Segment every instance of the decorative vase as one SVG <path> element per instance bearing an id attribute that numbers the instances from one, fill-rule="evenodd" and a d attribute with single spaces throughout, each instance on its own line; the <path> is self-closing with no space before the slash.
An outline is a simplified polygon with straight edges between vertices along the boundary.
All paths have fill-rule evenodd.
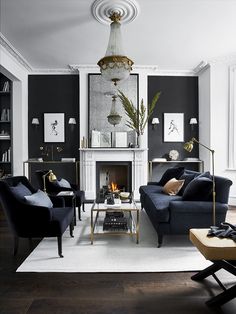
<path id="1" fill-rule="evenodd" d="M 144 136 L 143 135 L 139 135 L 138 137 L 137 135 L 137 146 L 140 148 L 144 148 Z"/>

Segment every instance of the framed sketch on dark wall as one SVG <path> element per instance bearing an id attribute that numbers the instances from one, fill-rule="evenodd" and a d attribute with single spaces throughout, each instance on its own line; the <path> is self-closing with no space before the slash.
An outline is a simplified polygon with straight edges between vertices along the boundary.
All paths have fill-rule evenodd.
<path id="1" fill-rule="evenodd" d="M 54 143 L 59 142 L 65 142 L 65 138 L 64 119 L 64 113 L 44 113 L 44 142 Z"/>
<path id="2" fill-rule="evenodd" d="M 184 114 L 182 113 L 164 113 L 164 142 L 184 142 Z"/>
<path id="3" fill-rule="evenodd" d="M 127 117 L 124 109 L 119 99 L 116 97 L 115 107 L 116 111 L 121 117 L 120 122 L 114 126 L 113 124 L 109 123 L 108 118 L 107 118 L 110 114 L 114 102 L 112 102 L 113 98 L 117 93 L 117 90 L 121 90 L 133 103 L 137 109 L 138 105 L 138 101 L 139 97 L 138 92 L 138 84 L 139 78 L 138 74 L 131 74 L 127 80 L 118 83 L 116 88 L 113 83 L 105 80 L 102 78 L 101 74 L 93 73 L 89 73 L 88 76 L 88 133 L 90 138 L 89 145 L 90 148 L 92 144 L 92 130 L 100 131 L 103 138 L 101 143 L 102 147 L 110 147 L 110 140 L 108 140 L 108 133 L 119 132 L 126 132 L 130 131 L 127 125 Z M 129 133 L 128 142 L 135 143 L 135 131 Z"/>

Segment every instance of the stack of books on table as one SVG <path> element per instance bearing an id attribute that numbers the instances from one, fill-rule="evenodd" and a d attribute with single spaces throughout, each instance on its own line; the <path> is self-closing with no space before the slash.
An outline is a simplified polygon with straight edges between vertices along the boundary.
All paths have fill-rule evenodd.
<path id="1" fill-rule="evenodd" d="M 125 217 L 123 212 L 107 212 L 103 223 L 103 231 L 127 231 L 128 229 L 128 227 L 127 218 Z"/>

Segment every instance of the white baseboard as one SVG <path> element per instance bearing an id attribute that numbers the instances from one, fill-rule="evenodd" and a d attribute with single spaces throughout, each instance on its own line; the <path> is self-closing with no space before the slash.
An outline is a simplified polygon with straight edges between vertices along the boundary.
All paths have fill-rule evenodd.
<path id="1" fill-rule="evenodd" d="M 229 205 L 234 206 L 236 206 L 236 195 L 233 195 L 229 197 Z"/>

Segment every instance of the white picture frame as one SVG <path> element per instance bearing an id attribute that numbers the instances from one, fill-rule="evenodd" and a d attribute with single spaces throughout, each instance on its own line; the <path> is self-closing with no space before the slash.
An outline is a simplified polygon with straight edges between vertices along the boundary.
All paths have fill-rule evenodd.
<path id="1" fill-rule="evenodd" d="M 44 142 L 47 143 L 58 143 L 65 142 L 65 130 L 64 126 L 65 114 L 63 113 L 44 113 Z"/>
<path id="2" fill-rule="evenodd" d="M 100 131 L 94 130 L 92 130 L 91 133 L 91 147 L 100 147 Z"/>
<path id="3" fill-rule="evenodd" d="M 128 144 L 127 141 L 127 132 L 115 132 L 114 135 L 115 139 L 114 143 L 115 141 L 115 147 L 118 148 L 127 148 Z"/>
<path id="4" fill-rule="evenodd" d="M 184 142 L 184 114 L 182 113 L 164 113 L 164 137 L 163 141 L 166 142 Z"/>

